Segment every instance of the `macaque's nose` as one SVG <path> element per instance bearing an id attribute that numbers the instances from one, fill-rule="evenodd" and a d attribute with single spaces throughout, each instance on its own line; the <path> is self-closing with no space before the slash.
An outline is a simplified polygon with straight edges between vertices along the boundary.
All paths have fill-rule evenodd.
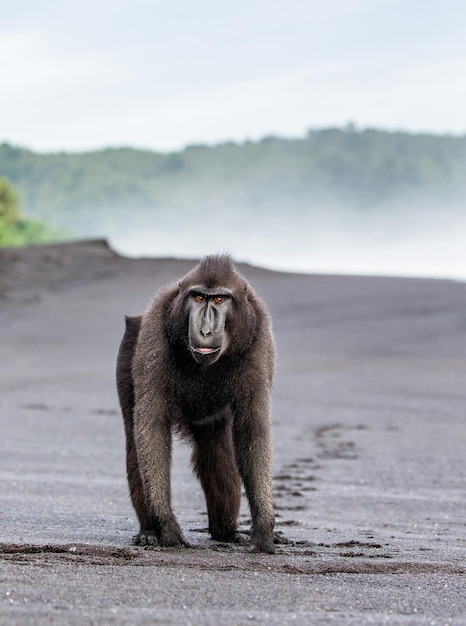
<path id="1" fill-rule="evenodd" d="M 213 326 L 214 320 L 213 312 L 208 308 L 203 317 L 200 332 L 203 337 L 206 337 L 212 334 L 213 330 Z"/>

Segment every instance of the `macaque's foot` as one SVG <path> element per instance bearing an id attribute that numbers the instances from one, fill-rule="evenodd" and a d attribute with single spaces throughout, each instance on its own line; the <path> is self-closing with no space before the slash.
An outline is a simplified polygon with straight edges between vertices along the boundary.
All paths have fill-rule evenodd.
<path id="1" fill-rule="evenodd" d="M 280 532 L 274 532 L 273 534 L 273 538 L 274 544 L 289 545 L 294 545 L 294 542 L 288 539 Z"/>
<path id="2" fill-rule="evenodd" d="M 151 530 L 141 530 L 140 532 L 133 536 L 132 541 L 133 545 L 141 545 L 145 546 L 150 545 L 154 546 L 159 544 L 158 539 L 155 531 Z"/>
<path id="3" fill-rule="evenodd" d="M 258 552 L 270 554 L 275 554 L 275 547 L 273 539 L 265 538 L 258 538 L 251 542 L 251 552 Z"/>
<path id="4" fill-rule="evenodd" d="M 211 534 L 213 540 L 225 543 L 234 543 L 238 544 L 245 545 L 249 543 L 249 537 L 245 534 L 236 530 L 232 531 L 224 532 L 216 532 L 212 531 Z"/>
<path id="5" fill-rule="evenodd" d="M 274 531 L 272 535 L 273 543 L 277 545 L 294 545 L 294 542 L 288 539 L 283 535 L 281 531 Z M 247 535 L 248 537 L 252 537 L 252 530 L 242 530 L 241 533 L 243 536 Z M 255 544 L 251 540 L 251 545 Z M 263 551 L 261 550 L 256 550 L 257 551 Z"/>
<path id="6" fill-rule="evenodd" d="M 182 533 L 177 524 L 163 527 L 159 540 L 159 545 L 163 547 L 190 547 L 189 543 L 184 537 Z"/>
<path id="7" fill-rule="evenodd" d="M 228 543 L 246 544 L 250 541 L 246 534 L 240 532 L 236 529 L 232 529 L 218 528 L 216 529 L 210 528 L 209 531 L 213 540 L 221 542 Z"/>
<path id="8" fill-rule="evenodd" d="M 242 545 L 247 545 L 249 542 L 249 538 L 246 534 L 236 531 L 230 540 L 231 542 L 236 543 Z"/>
<path id="9" fill-rule="evenodd" d="M 142 530 L 132 538 L 132 543 L 135 545 L 150 546 L 173 547 L 189 547 L 189 544 L 178 528 L 169 528 L 163 530 L 158 538 L 156 531 L 152 529 L 146 530 Z"/>
<path id="10" fill-rule="evenodd" d="M 251 530 L 250 538 L 251 551 L 256 552 L 260 552 L 270 554 L 275 554 L 275 540 L 277 535 L 273 532 L 272 528 L 266 528 Z"/>

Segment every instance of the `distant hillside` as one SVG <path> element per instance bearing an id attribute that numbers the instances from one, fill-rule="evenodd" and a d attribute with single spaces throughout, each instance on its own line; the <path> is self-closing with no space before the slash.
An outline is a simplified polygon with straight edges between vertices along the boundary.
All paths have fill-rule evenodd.
<path id="1" fill-rule="evenodd" d="M 246 220 L 254 214 L 311 214 L 316 211 L 348 210 L 371 215 L 403 206 L 461 207 L 466 195 L 466 137 L 421 135 L 366 129 L 349 128 L 313 130 L 303 139 L 265 138 L 259 142 L 229 143 L 213 146 L 191 146 L 178 153 L 164 154 L 126 148 L 105 150 L 82 154 L 41 154 L 4 144 L 0 146 L 0 175 L 8 178 L 21 193 L 25 214 L 36 219 L 43 219 L 57 227 L 67 229 L 79 236 L 102 235 L 137 223 L 155 226 L 165 220 L 184 224 L 208 218 L 212 213 L 235 212 Z"/>

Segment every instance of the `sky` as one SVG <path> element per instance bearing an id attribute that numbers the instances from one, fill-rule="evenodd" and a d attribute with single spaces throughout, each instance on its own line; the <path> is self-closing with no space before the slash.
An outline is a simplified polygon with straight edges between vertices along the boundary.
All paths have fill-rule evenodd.
<path id="1" fill-rule="evenodd" d="M 110 1 L 16 0 L 2 7 L 0 25 L 0 141 L 42 152 L 91 150 L 114 146 L 130 146 L 168 152 L 196 143 L 211 144 L 260 138 L 267 135 L 302 137 L 309 128 L 347 125 L 424 132 L 466 134 L 466 2 L 459 0 L 246 0 L 223 2 L 216 0 L 114 0 Z"/>

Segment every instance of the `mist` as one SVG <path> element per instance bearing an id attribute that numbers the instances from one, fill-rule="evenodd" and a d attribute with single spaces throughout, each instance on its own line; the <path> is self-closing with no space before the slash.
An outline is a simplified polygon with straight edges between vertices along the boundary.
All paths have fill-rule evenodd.
<path id="1" fill-rule="evenodd" d="M 111 245 L 118 253 L 132 257 L 169 257 L 194 259 L 210 253 L 230 252 L 236 260 L 274 270 L 305 273 L 344 274 L 444 278 L 466 280 L 466 218 L 460 211 L 420 206 L 415 209 L 404 210 L 397 207 L 385 207 L 385 211 L 365 215 L 344 208 L 306 212 L 301 209 L 284 208 L 280 211 L 233 209 L 226 211 L 208 212 L 198 209 L 162 219 L 155 224 L 128 225 L 107 235 Z"/>
<path id="2" fill-rule="evenodd" d="M 25 213 L 32 218 L 43 220 L 77 238 L 106 237 L 117 252 L 129 256 L 195 258 L 218 251 L 229 251 L 235 259 L 271 269 L 298 272 L 432 277 L 466 279 L 466 136 L 440 136 L 358 128 L 350 124 L 343 128 L 310 129 L 304 137 L 291 139 L 269 136 L 258 141 L 228 142 L 214 146 L 192 145 L 179 152 L 166 154 L 128 148 L 110 149 L 81 154 L 39 155 L 7 145 L 0 146 L 0 168 L 18 188 L 23 198 Z"/>

